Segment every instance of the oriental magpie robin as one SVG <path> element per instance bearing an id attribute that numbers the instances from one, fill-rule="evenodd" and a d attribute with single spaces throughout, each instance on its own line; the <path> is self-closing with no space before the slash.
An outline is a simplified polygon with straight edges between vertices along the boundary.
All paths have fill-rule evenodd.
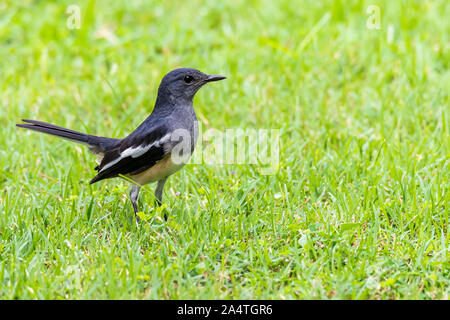
<path id="1" fill-rule="evenodd" d="M 86 145 L 93 154 L 97 156 L 99 165 L 95 168 L 99 173 L 91 180 L 90 184 L 106 179 L 122 176 L 134 182 L 130 192 L 130 197 L 137 220 L 139 221 L 137 204 L 140 186 L 157 181 L 155 196 L 158 206 L 162 203 L 163 188 L 168 177 L 180 169 L 188 160 L 194 149 L 198 133 L 197 119 L 193 107 L 193 99 L 197 91 L 206 83 L 226 79 L 222 75 L 208 75 L 194 69 L 186 68 L 180 68 L 172 71 L 165 75 L 160 84 L 154 109 L 148 118 L 143 122 L 127 137 L 120 139 L 101 137 L 85 134 L 41 121 L 22 119 L 27 124 L 17 124 L 18 127 L 29 129 L 53 135 Z M 165 213 L 164 218 L 168 220 Z"/>

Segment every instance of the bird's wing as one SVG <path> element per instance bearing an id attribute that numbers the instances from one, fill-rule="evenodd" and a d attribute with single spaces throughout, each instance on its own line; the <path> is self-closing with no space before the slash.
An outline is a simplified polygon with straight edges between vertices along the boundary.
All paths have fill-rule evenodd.
<path id="1" fill-rule="evenodd" d="M 101 180 L 131 173 L 136 174 L 145 170 L 151 167 L 169 153 L 172 147 L 171 138 L 171 132 L 164 124 L 145 131 L 145 134 L 136 132 L 121 141 L 116 148 L 106 152 L 100 164 L 96 169 L 99 173 L 89 182 L 91 184 Z"/>

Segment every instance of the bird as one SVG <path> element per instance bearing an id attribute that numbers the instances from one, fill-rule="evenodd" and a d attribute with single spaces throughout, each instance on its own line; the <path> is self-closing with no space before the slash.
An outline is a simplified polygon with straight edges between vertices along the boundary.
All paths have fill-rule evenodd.
<path id="1" fill-rule="evenodd" d="M 198 90 L 207 83 L 227 79 L 221 75 L 210 75 L 192 68 L 178 68 L 167 73 L 161 80 L 153 110 L 147 118 L 132 132 L 124 138 L 120 139 L 90 135 L 41 121 L 22 119 L 22 123 L 16 124 L 17 127 L 28 129 L 55 136 L 85 145 L 97 158 L 96 175 L 88 182 L 92 184 L 107 179 L 119 177 L 126 179 L 132 183 L 129 195 L 137 222 L 139 222 L 138 209 L 138 199 L 140 190 L 143 185 L 156 182 L 155 199 L 158 206 L 162 204 L 164 186 L 169 176 L 181 169 L 191 156 L 196 144 L 198 133 L 198 124 L 196 115 L 193 105 L 193 99 Z M 167 216 L 165 212 L 163 217 L 167 222 Z"/>

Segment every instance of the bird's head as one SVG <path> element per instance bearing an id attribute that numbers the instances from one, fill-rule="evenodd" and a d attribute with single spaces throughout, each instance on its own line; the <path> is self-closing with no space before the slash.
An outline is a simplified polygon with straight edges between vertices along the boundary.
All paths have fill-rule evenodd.
<path id="1" fill-rule="evenodd" d="M 218 75 L 207 75 L 198 70 L 189 68 L 179 68 L 170 72 L 164 76 L 159 87 L 158 98 L 162 95 L 166 96 L 165 98 L 188 101 L 192 101 L 193 98 L 198 90 L 204 85 L 209 82 L 217 81 L 225 79 L 226 77 Z"/>

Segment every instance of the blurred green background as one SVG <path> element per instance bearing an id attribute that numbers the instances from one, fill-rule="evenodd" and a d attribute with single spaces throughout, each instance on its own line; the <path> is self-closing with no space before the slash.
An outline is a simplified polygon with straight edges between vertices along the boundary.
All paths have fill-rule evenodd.
<path id="1" fill-rule="evenodd" d="M 0 194 L 0 299 L 156 298 L 163 299 L 229 298 L 304 299 L 449 299 L 449 85 L 449 62 L 450 6 L 448 1 L 188 1 L 4 1 L 0 1 Z M 196 112 L 205 129 L 248 128 L 281 129 L 280 170 L 273 176 L 261 176 L 254 165 L 189 165 L 169 180 L 164 200 L 171 212 L 167 225 L 152 206 L 153 186 L 146 187 L 140 200 L 148 219 L 137 226 L 127 196 L 127 182 L 117 180 L 89 186 L 88 181 L 94 176 L 94 158 L 83 148 L 58 139 L 15 129 L 21 118 L 37 119 L 96 135 L 125 137 L 151 112 L 161 76 L 177 67 L 194 67 L 206 73 L 227 75 L 228 80 L 201 89 L 194 101 Z M 375 15 L 368 7 L 380 8 L 379 28 L 370 28 Z M 80 9 L 79 28 L 68 28 L 75 22 L 72 9 Z"/>

